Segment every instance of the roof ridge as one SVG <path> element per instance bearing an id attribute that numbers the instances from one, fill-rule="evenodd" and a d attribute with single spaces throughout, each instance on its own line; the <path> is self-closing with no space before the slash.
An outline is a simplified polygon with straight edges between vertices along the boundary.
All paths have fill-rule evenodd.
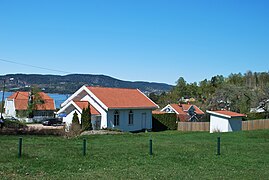
<path id="1" fill-rule="evenodd" d="M 19 92 L 20 91 L 16 92 L 14 99 L 17 99 L 17 97 L 19 93 Z"/>
<path id="2" fill-rule="evenodd" d="M 97 88 L 110 89 L 119 89 L 132 90 L 136 90 L 139 88 L 131 88 L 117 87 L 110 87 L 96 86 L 85 86 L 88 88 Z"/>

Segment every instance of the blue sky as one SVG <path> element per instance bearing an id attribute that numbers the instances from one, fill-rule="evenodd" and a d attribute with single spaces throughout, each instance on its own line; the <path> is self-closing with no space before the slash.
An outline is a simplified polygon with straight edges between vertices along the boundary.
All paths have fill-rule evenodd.
<path id="1" fill-rule="evenodd" d="M 245 72 L 249 70 L 261 72 L 269 70 L 269 1 L 263 0 L 170 0 L 105 0 L 12 0 L 0 0 L 0 59 L 8 60 L 73 73 L 103 74 L 125 80 L 140 80 L 173 84 L 181 75 L 189 82 L 200 81 L 218 74 L 227 76 L 231 73 Z M 57 72 L 8 63 L 0 60 L 0 74 L 14 73 L 67 74 L 63 72 Z"/>

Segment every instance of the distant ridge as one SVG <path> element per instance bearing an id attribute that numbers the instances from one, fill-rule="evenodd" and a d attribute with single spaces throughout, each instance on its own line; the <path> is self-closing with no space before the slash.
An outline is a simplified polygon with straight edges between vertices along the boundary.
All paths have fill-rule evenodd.
<path id="1" fill-rule="evenodd" d="M 137 88 L 147 94 L 154 92 L 154 93 L 158 94 L 169 91 L 174 86 L 163 83 L 148 82 L 138 81 L 125 81 L 114 78 L 104 75 L 80 74 L 58 75 L 51 75 L 29 74 L 8 74 L 0 76 L 0 79 L 8 79 L 6 85 L 8 90 L 17 89 L 23 90 L 29 88 L 29 86 L 35 85 L 42 89 L 46 92 L 51 93 L 69 94 L 73 93 L 83 85 L 86 84 L 90 86 L 115 87 L 122 88 Z M 11 81 L 9 81 L 10 78 L 15 78 Z M 0 82 L 1 85 L 4 82 Z"/>

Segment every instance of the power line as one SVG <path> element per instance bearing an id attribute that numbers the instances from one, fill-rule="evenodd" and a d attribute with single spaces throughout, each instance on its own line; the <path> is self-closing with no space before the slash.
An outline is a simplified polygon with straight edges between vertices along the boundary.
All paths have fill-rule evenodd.
<path id="1" fill-rule="evenodd" d="M 13 64 L 25 66 L 39 69 L 46 70 L 50 71 L 59 72 L 70 74 L 73 74 L 70 72 L 59 70 L 48 68 L 46 68 L 39 66 L 32 65 L 24 63 L 21 63 L 9 60 L 3 59 L 0 58 L 0 61 L 5 62 L 11 63 Z"/>

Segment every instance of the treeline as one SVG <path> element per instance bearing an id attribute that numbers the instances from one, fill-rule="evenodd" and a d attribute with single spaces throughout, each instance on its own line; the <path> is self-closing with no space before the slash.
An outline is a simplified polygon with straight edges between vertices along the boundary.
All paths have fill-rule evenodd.
<path id="1" fill-rule="evenodd" d="M 244 74 L 239 73 L 237 74 L 230 74 L 227 78 L 221 75 L 213 76 L 210 80 L 206 79 L 200 82 L 187 83 L 182 76 L 177 80 L 176 85 L 172 90 L 167 93 L 162 93 L 161 95 L 157 95 L 153 93 L 150 94 L 150 98 L 157 103 L 162 107 L 170 103 L 186 103 L 186 100 L 195 101 L 194 103 L 199 106 L 204 110 L 212 110 L 227 109 L 238 112 L 242 113 L 246 113 L 250 112 L 250 109 L 260 106 L 261 107 L 268 111 L 269 87 L 269 72 L 254 72 L 248 71 Z"/>

